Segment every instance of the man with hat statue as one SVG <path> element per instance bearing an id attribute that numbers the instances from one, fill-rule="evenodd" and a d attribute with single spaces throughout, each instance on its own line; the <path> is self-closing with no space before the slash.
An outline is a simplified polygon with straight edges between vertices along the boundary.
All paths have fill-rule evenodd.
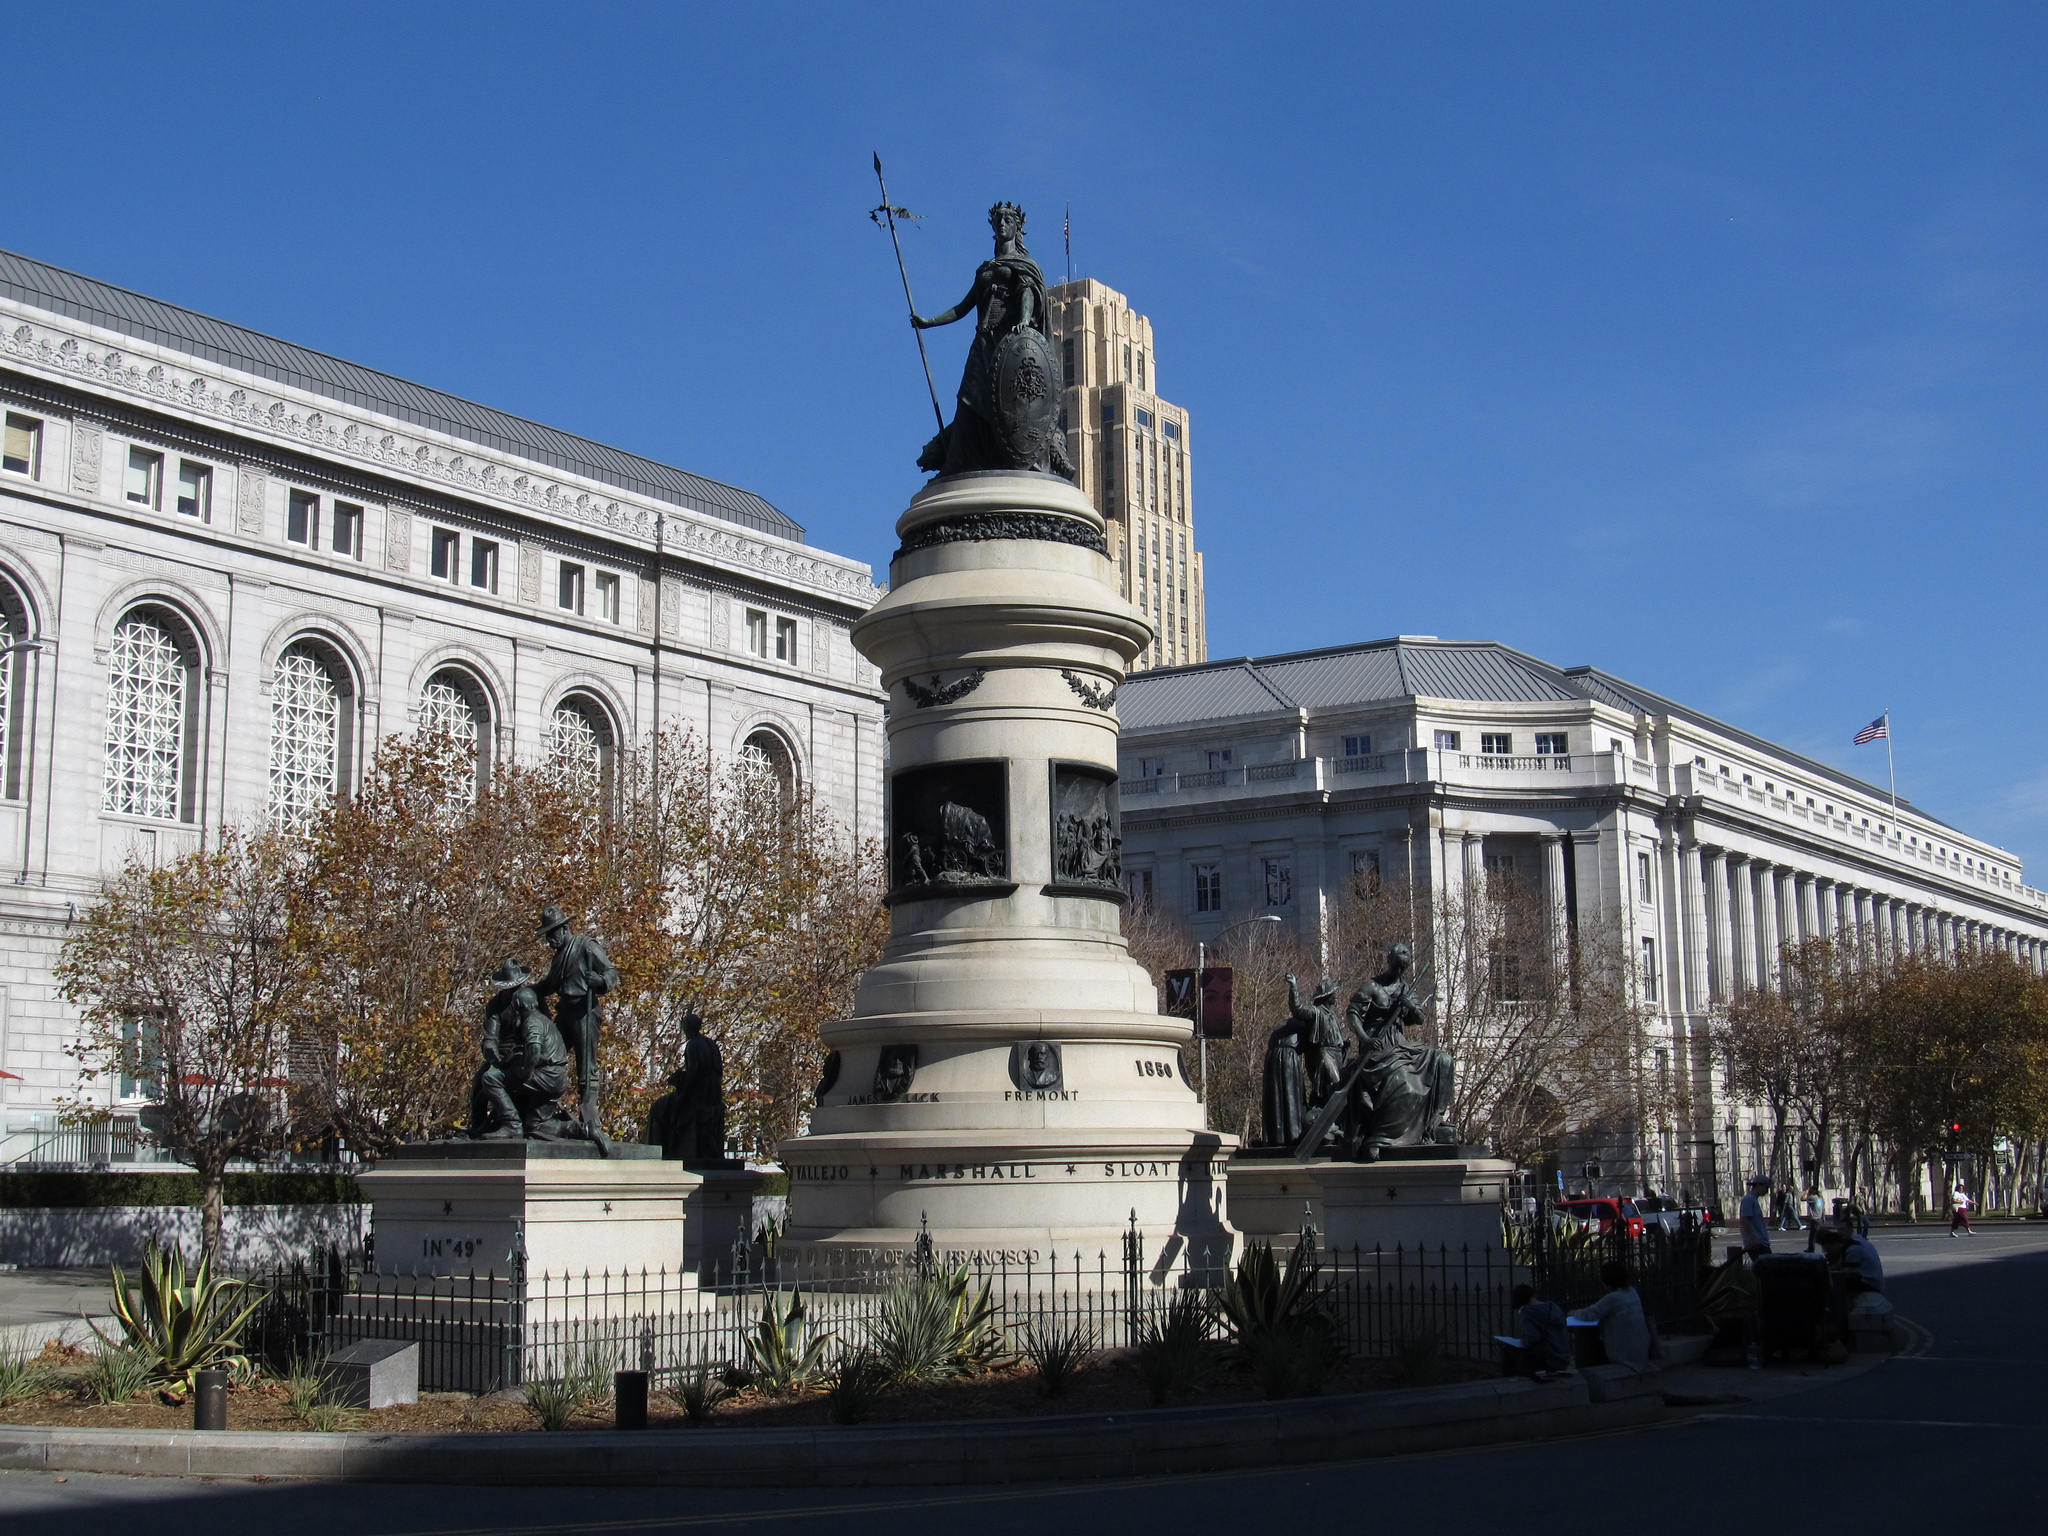
<path id="1" fill-rule="evenodd" d="M 689 1167 L 725 1167 L 725 1115 L 722 1086 L 722 1054 L 716 1042 L 703 1033 L 703 1020 L 693 1011 L 685 1014 L 681 1026 L 685 1038 L 681 1067 L 666 1080 L 674 1091 L 657 1099 L 651 1110 L 643 1141 L 662 1147 L 664 1159 L 682 1160 Z"/>
<path id="2" fill-rule="evenodd" d="M 602 1132 L 562 1115 L 558 1103 L 567 1088 L 568 1052 L 553 1021 L 538 1003 L 529 969 L 519 960 L 508 957 L 488 980 L 495 992 L 486 1010 L 485 1030 L 481 1044 L 483 1062 L 473 1081 L 469 1133 L 473 1139 L 593 1140 L 607 1156 L 610 1148 Z"/>
<path id="3" fill-rule="evenodd" d="M 539 929 L 554 953 L 549 971 L 534 991 L 540 1000 L 555 999 L 554 1021 L 577 1061 L 581 1122 L 594 1131 L 601 1126 L 601 1082 L 598 1063 L 598 1035 L 603 1022 L 602 997 L 619 982 L 616 968 L 594 937 L 576 934 L 562 909 L 552 904 L 544 908 Z"/>

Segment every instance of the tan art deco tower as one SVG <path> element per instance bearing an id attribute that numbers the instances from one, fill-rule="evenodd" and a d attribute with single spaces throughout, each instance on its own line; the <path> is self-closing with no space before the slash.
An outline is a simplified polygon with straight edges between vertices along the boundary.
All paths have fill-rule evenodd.
<path id="1" fill-rule="evenodd" d="M 1048 289 L 1053 336 L 1059 348 L 1064 378 L 1064 418 L 1069 452 L 1079 469 L 1079 486 L 1108 524 L 1108 538 L 1122 596 L 1147 616 L 1158 638 L 1130 664 L 1131 672 L 1208 660 L 1203 559 L 1195 544 L 1191 505 L 1191 451 L 1188 412 L 1157 395 L 1157 362 L 1151 320 L 1132 309 L 1125 296 L 1092 279 L 1080 279 Z"/>

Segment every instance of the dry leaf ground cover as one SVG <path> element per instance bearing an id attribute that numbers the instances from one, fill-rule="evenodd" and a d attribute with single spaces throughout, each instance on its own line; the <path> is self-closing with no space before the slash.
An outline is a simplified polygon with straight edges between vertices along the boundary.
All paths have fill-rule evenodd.
<path id="1" fill-rule="evenodd" d="M 1063 1396 L 1045 1395 L 1033 1367 L 1020 1362 L 969 1377 L 891 1390 L 873 1404 L 864 1423 L 907 1423 L 1070 1414 L 1120 1413 L 1155 1406 L 1134 1361 L 1124 1351 L 1095 1356 L 1076 1373 Z M 153 1389 L 116 1405 L 93 1403 L 74 1384 L 77 1360 L 53 1351 L 43 1358 L 55 1373 L 45 1391 L 0 1409 L 0 1423 L 167 1430 L 191 1428 L 190 1402 L 167 1402 Z M 353 1414 L 342 1427 L 377 1433 L 528 1433 L 540 1427 L 536 1416 L 515 1393 L 478 1397 L 456 1393 L 429 1393 L 416 1404 Z M 815 1427 L 831 1424 L 830 1407 L 823 1389 L 777 1399 L 750 1387 L 716 1406 L 705 1428 Z M 229 1393 L 229 1430 L 298 1432 L 310 1427 L 292 1412 L 283 1383 L 260 1381 Z M 1220 1366 L 1197 1385 L 1172 1397 L 1173 1406 L 1259 1401 L 1259 1385 L 1249 1372 Z M 1328 1380 L 1328 1394 L 1366 1392 L 1413 1385 L 1396 1360 L 1363 1360 L 1344 1363 Z M 650 1428 L 684 1429 L 689 1423 L 680 1405 L 659 1391 L 650 1395 Z M 1436 1362 L 1432 1379 L 1444 1383 L 1494 1376 L 1496 1369 L 1473 1362 L 1447 1359 Z M 611 1429 L 611 1405 L 587 1405 L 569 1419 L 568 1431 Z"/>

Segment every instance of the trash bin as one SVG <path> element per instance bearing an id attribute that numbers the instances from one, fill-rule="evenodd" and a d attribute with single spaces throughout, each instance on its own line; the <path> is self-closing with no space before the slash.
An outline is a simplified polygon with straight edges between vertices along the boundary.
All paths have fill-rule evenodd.
<path id="1" fill-rule="evenodd" d="M 1753 1262 L 1760 1293 L 1761 1345 L 1766 1354 L 1812 1351 L 1822 1343 L 1822 1327 L 1829 1313 L 1830 1285 L 1827 1261 L 1819 1255 L 1795 1254 L 1761 1255 Z"/>

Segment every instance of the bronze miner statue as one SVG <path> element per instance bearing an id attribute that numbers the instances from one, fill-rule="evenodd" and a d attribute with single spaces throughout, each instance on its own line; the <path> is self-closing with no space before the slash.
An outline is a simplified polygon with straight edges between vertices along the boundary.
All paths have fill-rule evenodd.
<path id="1" fill-rule="evenodd" d="M 609 1144 L 602 1131 L 566 1115 L 559 1102 L 568 1087 L 569 1054 L 555 1023 L 539 1005 L 530 970 L 520 961 L 508 957 L 488 981 L 495 991 L 487 1006 L 481 1048 L 483 1062 L 472 1083 L 469 1134 L 473 1140 L 590 1140 L 609 1156 Z"/>
<path id="2" fill-rule="evenodd" d="M 1033 470 L 1075 477 L 1059 418 L 1063 387 L 1062 368 L 1051 338 L 1044 275 L 1023 244 L 1024 211 L 1012 203 L 998 203 L 988 213 L 995 240 L 994 256 L 978 268 L 972 288 L 958 304 L 933 318 L 912 317 L 919 330 L 946 325 L 974 312 L 978 321 L 958 393 L 955 418 L 924 447 L 918 467 L 948 474 L 982 470 Z"/>
<path id="3" fill-rule="evenodd" d="M 1311 1004 L 1305 1007 L 1299 997 L 1297 977 L 1287 976 L 1289 1017 L 1270 1037 L 1264 1063 L 1262 1144 L 1293 1146 L 1305 1132 L 1310 1111 L 1322 1107 L 1338 1084 L 1344 1065 L 1345 1038 L 1334 1007 L 1338 984 L 1327 977 L 1318 984 Z"/>
<path id="4" fill-rule="evenodd" d="M 1359 1044 L 1340 1079 L 1294 1149 L 1296 1160 L 1307 1161 L 1319 1152 L 1333 1128 L 1340 1130 L 1343 1155 L 1354 1160 L 1377 1161 L 1387 1147 L 1456 1142 L 1456 1133 L 1448 1119 L 1454 1087 L 1455 1064 L 1450 1052 L 1409 1040 L 1405 1030 L 1422 1025 L 1424 1002 L 1407 976 L 1412 960 L 1408 945 L 1399 942 L 1389 949 L 1386 969 L 1362 985 L 1350 1002 L 1344 1022 Z"/>
<path id="5" fill-rule="evenodd" d="M 667 1080 L 673 1091 L 655 1101 L 649 1116 L 644 1141 L 661 1147 L 664 1159 L 683 1161 L 688 1167 L 727 1167 L 725 1152 L 726 1126 L 722 1084 L 722 1054 L 717 1044 L 703 1033 L 703 1020 L 692 1011 L 683 1018 L 684 1047 L 682 1064 Z"/>
<path id="6" fill-rule="evenodd" d="M 592 936 L 576 934 L 561 907 L 548 905 L 541 916 L 540 931 L 555 954 L 547 974 L 534 990 L 540 999 L 556 998 L 555 1020 L 563 1039 L 574 1052 L 578 1071 L 579 1105 L 582 1122 L 595 1130 L 601 1123 L 602 1084 L 598 1059 L 598 1039 L 603 1021 L 602 997 L 618 984 L 618 972 L 600 944 Z"/>

